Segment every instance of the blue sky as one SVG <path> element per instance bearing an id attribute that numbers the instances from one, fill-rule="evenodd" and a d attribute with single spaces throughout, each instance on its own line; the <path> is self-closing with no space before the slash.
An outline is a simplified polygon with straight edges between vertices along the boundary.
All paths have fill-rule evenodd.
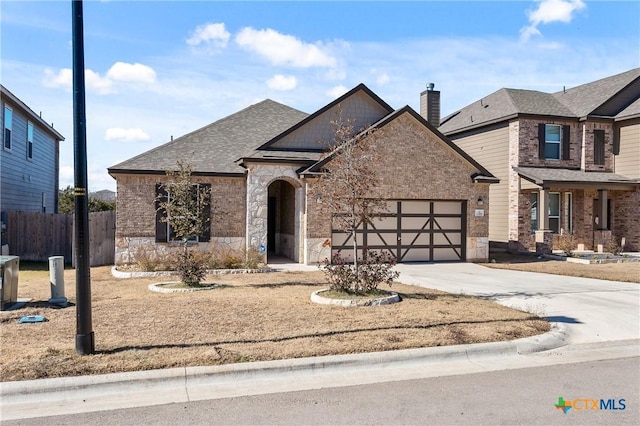
<path id="1" fill-rule="evenodd" d="M 396 109 L 408 105 L 419 111 L 419 94 L 430 81 L 441 91 L 443 116 L 503 87 L 553 92 L 640 67 L 640 1 L 545 0 L 541 1 L 375 1 L 261 2 L 181 1 L 84 1 L 88 168 L 90 190 L 116 189 L 115 181 L 107 173 L 106 168 L 269 97 L 310 114 L 362 82 Z M 1 1 L 1 82 L 67 138 L 61 145 L 60 186 L 73 185 L 71 1 Z"/>

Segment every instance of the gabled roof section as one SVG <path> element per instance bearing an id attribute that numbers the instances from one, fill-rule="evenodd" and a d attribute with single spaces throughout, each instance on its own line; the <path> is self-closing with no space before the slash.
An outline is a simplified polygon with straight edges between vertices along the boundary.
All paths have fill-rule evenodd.
<path id="1" fill-rule="evenodd" d="M 195 174 L 243 175 L 245 170 L 235 162 L 239 157 L 251 152 L 264 143 L 304 119 L 308 114 L 271 100 L 267 99 L 217 121 L 204 127 L 109 168 L 109 173 L 157 173 L 175 168 L 176 160 L 181 158 L 190 161 Z"/>
<path id="2" fill-rule="evenodd" d="M 553 96 L 573 111 L 575 116 L 580 117 L 585 117 L 589 115 L 610 116 L 614 116 L 640 96 L 640 68 L 636 68 L 619 74 L 555 93 Z"/>
<path id="3" fill-rule="evenodd" d="M 373 129 L 377 129 L 382 128 L 399 117 L 404 114 L 409 114 L 438 137 L 442 142 L 446 146 L 453 151 L 478 171 L 470 177 L 477 182 L 481 182 L 498 183 L 498 179 L 450 140 L 418 113 L 408 105 L 395 111 L 384 117 L 379 121 L 363 131 L 360 135 L 365 134 Z M 311 175 L 322 173 L 324 165 L 329 162 L 335 155 L 339 155 L 341 149 L 337 149 L 311 166 L 300 172 L 301 175 L 313 176 Z"/>
<path id="4" fill-rule="evenodd" d="M 21 109 L 23 114 L 26 115 L 28 119 L 38 123 L 41 129 L 45 131 L 57 141 L 64 141 L 65 139 L 58 131 L 54 129 L 52 125 L 48 123 L 37 114 L 28 106 L 4 86 L 0 84 L 0 92 L 3 99 L 13 105 Z"/>
<path id="5" fill-rule="evenodd" d="M 640 96 L 640 67 L 626 72 L 552 94 L 539 91 L 503 88 L 449 115 L 442 120 L 439 130 L 446 134 L 450 134 L 485 126 L 508 120 L 521 115 L 533 115 L 582 119 L 588 116 L 596 116 L 613 118 L 634 103 Z"/>
<path id="6" fill-rule="evenodd" d="M 630 105 L 615 116 L 616 121 L 631 119 L 640 117 L 640 98 L 639 98 Z"/>
<path id="7" fill-rule="evenodd" d="M 319 152 L 327 150 L 323 143 L 332 143 L 335 130 L 330 122 L 336 118 L 335 114 L 339 105 L 342 110 L 342 116 L 345 120 L 354 119 L 354 127 L 357 131 L 369 125 L 392 112 L 393 108 L 384 101 L 364 84 L 360 84 L 351 90 L 304 119 L 294 126 L 286 130 L 258 148 L 258 150 L 268 150 L 310 152 Z"/>

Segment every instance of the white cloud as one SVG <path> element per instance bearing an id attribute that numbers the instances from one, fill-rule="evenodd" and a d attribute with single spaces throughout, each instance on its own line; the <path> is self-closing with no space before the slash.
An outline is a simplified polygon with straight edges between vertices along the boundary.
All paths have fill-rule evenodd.
<path id="1" fill-rule="evenodd" d="M 321 43 L 311 44 L 303 42 L 294 36 L 282 34 L 272 29 L 260 30 L 256 30 L 250 27 L 244 27 L 236 36 L 235 40 L 238 45 L 263 57 L 275 65 L 286 65 L 300 68 L 319 67 L 332 67 L 336 65 L 336 58 L 331 55 Z"/>
<path id="2" fill-rule="evenodd" d="M 72 85 L 72 70 L 67 68 L 61 69 L 57 74 L 51 68 L 46 68 L 44 71 L 43 85 L 46 87 L 55 88 L 59 87 L 66 88 L 70 89 Z"/>
<path id="3" fill-rule="evenodd" d="M 379 73 L 376 78 L 376 83 L 379 85 L 385 85 L 389 83 L 390 82 L 390 78 L 388 74 L 383 72 L 384 73 Z"/>
<path id="4" fill-rule="evenodd" d="M 151 84 L 155 82 L 156 74 L 152 68 L 138 63 L 132 64 L 121 62 L 116 62 L 107 72 L 105 77 L 100 76 L 100 74 L 90 69 L 85 69 L 85 86 L 87 91 L 94 92 L 101 95 L 117 93 L 114 82 Z M 61 69 L 57 72 L 47 67 L 44 71 L 43 85 L 46 87 L 57 88 L 72 89 L 72 70 L 68 68 Z"/>
<path id="5" fill-rule="evenodd" d="M 576 13 L 586 7 L 585 3 L 581 0 L 538 0 L 538 8 L 532 11 L 530 9 L 527 13 L 530 25 L 525 27 L 520 30 L 521 40 L 526 41 L 535 35 L 541 35 L 538 25 L 556 22 L 570 23 Z"/>
<path id="6" fill-rule="evenodd" d="M 209 23 L 209 24 L 198 26 L 193 33 L 190 38 L 186 40 L 187 45 L 196 46 L 203 44 L 215 49 L 222 49 L 226 47 L 230 38 L 230 33 L 226 31 L 224 23 Z"/>
<path id="7" fill-rule="evenodd" d="M 85 69 L 85 86 L 87 90 L 94 91 L 99 94 L 106 94 L 115 93 L 116 91 L 113 87 L 112 81 L 108 78 L 101 77 L 98 73 L 93 71 L 89 69 Z"/>
<path id="8" fill-rule="evenodd" d="M 277 74 L 270 79 L 266 81 L 267 85 L 270 89 L 282 91 L 289 91 L 295 89 L 297 85 L 297 80 L 295 76 L 288 76 Z"/>
<path id="9" fill-rule="evenodd" d="M 334 87 L 330 89 L 325 93 L 327 97 L 332 98 L 330 99 L 335 99 L 341 96 L 350 90 L 350 89 L 342 85 L 340 85 Z"/>
<path id="10" fill-rule="evenodd" d="M 121 62 L 117 62 L 107 71 L 106 78 L 115 81 L 150 84 L 155 82 L 156 78 L 156 72 L 151 67 L 138 63 L 133 64 Z"/>
<path id="11" fill-rule="evenodd" d="M 63 88 L 68 90 L 72 90 L 72 70 L 68 68 L 64 68 L 56 72 L 49 68 L 44 71 L 43 85 L 46 87 L 57 88 Z M 97 73 L 90 69 L 85 69 L 85 88 L 89 91 L 93 91 L 99 94 L 105 94 L 114 93 L 111 80 L 102 77 Z"/>
<path id="12" fill-rule="evenodd" d="M 150 136 L 140 128 L 131 128 L 127 129 L 119 128 L 108 128 L 105 133 L 104 140 L 109 141 L 114 140 L 118 140 L 130 142 L 142 141 L 146 141 L 150 140 Z"/>

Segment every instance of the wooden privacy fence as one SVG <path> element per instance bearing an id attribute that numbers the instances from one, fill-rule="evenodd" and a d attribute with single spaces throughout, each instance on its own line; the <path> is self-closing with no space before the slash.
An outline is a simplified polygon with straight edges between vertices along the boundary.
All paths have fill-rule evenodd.
<path id="1" fill-rule="evenodd" d="M 15 211 L 7 211 L 6 216 L 6 241 L 9 247 L 9 253 L 20 257 L 21 260 L 30 261 L 47 261 L 50 256 L 64 256 L 66 263 L 74 263 L 73 255 L 74 251 L 74 235 L 73 215 Z M 89 213 L 90 262 L 91 266 L 114 264 L 115 248 L 115 211 Z"/>

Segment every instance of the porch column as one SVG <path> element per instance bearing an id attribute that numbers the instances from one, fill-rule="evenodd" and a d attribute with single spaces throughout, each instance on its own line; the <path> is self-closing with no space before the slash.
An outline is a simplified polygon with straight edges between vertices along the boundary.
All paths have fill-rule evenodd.
<path id="1" fill-rule="evenodd" d="M 598 189 L 599 199 L 598 210 L 597 215 L 599 219 L 598 226 L 597 230 L 607 230 L 608 216 L 607 206 L 608 204 L 608 194 L 606 189 Z"/>
<path id="2" fill-rule="evenodd" d="M 549 213 L 548 209 L 549 203 L 549 194 L 547 189 L 541 188 L 539 192 L 539 198 L 538 202 L 539 204 L 538 208 L 539 214 L 539 230 L 549 230 Z"/>
<path id="3" fill-rule="evenodd" d="M 246 249 L 256 249 L 262 254 L 266 262 L 267 236 L 267 210 L 268 191 L 264 181 L 265 179 L 261 172 L 264 172 L 257 167 L 251 166 L 249 170 L 247 178 L 246 230 Z"/>
<path id="4" fill-rule="evenodd" d="M 549 202 L 549 194 L 547 189 L 541 188 L 539 192 L 538 208 L 539 216 L 539 230 L 535 231 L 536 249 L 536 253 L 547 254 L 552 252 L 553 234 L 549 226 L 549 214 L 548 210 Z"/>

